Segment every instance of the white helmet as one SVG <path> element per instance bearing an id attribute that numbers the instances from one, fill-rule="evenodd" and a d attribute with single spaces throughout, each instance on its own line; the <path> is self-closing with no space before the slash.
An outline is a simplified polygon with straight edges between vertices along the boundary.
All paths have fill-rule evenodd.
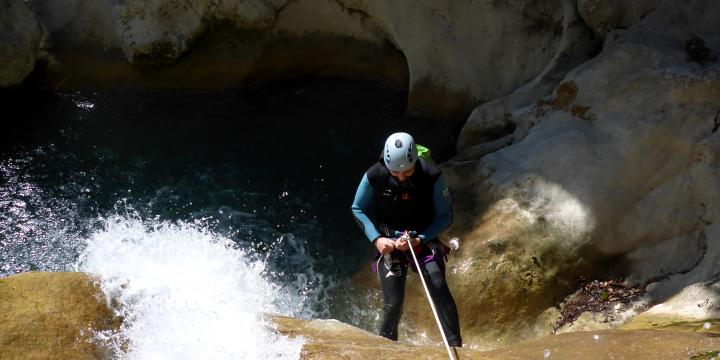
<path id="1" fill-rule="evenodd" d="M 417 149 L 412 136 L 406 133 L 401 132 L 390 135 L 386 140 L 383 155 L 384 162 L 389 170 L 398 172 L 405 171 L 413 167 L 418 157 Z"/>

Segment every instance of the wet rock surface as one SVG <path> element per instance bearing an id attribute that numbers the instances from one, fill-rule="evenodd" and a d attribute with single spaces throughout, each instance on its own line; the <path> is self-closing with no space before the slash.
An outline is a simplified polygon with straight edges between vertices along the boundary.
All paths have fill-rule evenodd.
<path id="1" fill-rule="evenodd" d="M 82 273 L 38 273 L 17 274 L 0 280 L 0 311 L 0 349 L 4 357 L 30 359 L 87 359 L 106 358 L 113 355 L 104 352 L 89 338 L 92 331 L 117 330 L 122 322 L 107 308 L 107 302 L 90 276 Z M 711 353 L 720 347 L 720 338 L 716 333 L 717 322 L 700 324 L 675 320 L 666 322 L 665 330 L 620 330 L 570 333 L 545 337 L 492 351 L 484 352 L 472 347 L 454 349 L 457 359 L 526 359 L 530 358 L 573 359 L 607 359 L 616 358 L 651 359 L 676 359 Z M 300 359 L 364 359 L 368 358 L 401 359 L 414 358 L 447 359 L 447 351 L 439 344 L 419 346 L 406 342 L 394 342 L 335 320 L 304 320 L 275 315 L 268 315 L 278 333 L 290 337 L 301 337 L 306 339 Z"/>
<path id="2" fill-rule="evenodd" d="M 0 279 L 0 353 L 2 358 L 13 359 L 93 359 L 104 358 L 108 355 L 98 343 L 94 341 L 93 332 L 98 331 L 111 331 L 119 329 L 120 321 L 108 307 L 106 301 L 94 279 L 84 273 L 58 273 L 30 272 Z"/>
<path id="3" fill-rule="evenodd" d="M 544 337 L 539 339 L 520 343 L 504 348 L 486 352 L 464 348 L 456 349 L 457 359 L 682 359 L 697 355 L 705 354 L 720 346 L 720 338 L 712 334 L 647 330 L 625 331 L 612 331 L 580 332 Z M 291 336 L 302 336 L 308 340 L 304 348 L 300 359 L 363 359 L 368 358 L 401 359 L 413 358 L 448 359 L 445 348 L 434 346 L 416 346 L 401 342 L 393 342 L 332 320 L 301 320 L 282 317 L 274 317 L 279 333 Z"/>
<path id="4" fill-rule="evenodd" d="M 688 333 L 677 333 L 669 331 L 658 331 L 648 330 L 626 331 L 613 330 L 594 332 L 578 332 L 552 336 L 518 344 L 505 349 L 488 352 L 488 358 L 507 359 L 524 359 L 533 358 L 556 359 L 684 359 L 712 351 L 720 345 L 720 338 L 710 334 Z"/>

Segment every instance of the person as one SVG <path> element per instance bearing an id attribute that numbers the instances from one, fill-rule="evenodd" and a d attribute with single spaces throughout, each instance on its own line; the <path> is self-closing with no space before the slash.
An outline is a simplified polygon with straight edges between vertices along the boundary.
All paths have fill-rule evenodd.
<path id="1" fill-rule="evenodd" d="M 409 265 L 418 272 L 408 250 L 411 245 L 418 256 L 419 270 L 425 279 L 431 296 L 436 307 L 442 328 L 450 346 L 461 347 L 462 343 L 457 308 L 445 279 L 445 255 L 448 249 L 437 239 L 438 235 L 452 223 L 452 206 L 450 194 L 440 170 L 434 163 L 418 156 L 417 147 L 411 135 L 401 132 L 390 135 L 387 139 L 380 159 L 366 171 L 358 187 L 352 206 L 352 212 L 359 226 L 377 250 L 375 268 L 378 274 L 384 304 L 379 335 L 396 341 L 398 337 L 398 326 L 402 312 L 405 284 Z M 413 234 L 408 237 L 402 234 Z"/>

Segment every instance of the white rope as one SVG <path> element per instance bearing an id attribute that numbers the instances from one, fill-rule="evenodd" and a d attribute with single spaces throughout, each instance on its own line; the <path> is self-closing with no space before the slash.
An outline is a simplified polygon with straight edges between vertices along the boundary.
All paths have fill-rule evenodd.
<path id="1" fill-rule="evenodd" d="M 424 289 L 432 310 L 435 319 L 437 324 L 445 346 L 449 356 L 450 360 L 456 360 L 454 355 L 450 347 L 441 325 L 434 303 L 430 294 L 424 278 L 418 261 L 411 243 L 409 236 L 405 235 L 407 238 L 408 244 L 419 275 Z"/>

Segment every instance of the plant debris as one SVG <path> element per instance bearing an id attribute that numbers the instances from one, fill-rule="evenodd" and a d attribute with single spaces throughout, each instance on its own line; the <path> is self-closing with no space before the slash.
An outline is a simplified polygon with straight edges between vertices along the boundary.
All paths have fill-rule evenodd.
<path id="1" fill-rule="evenodd" d="M 604 315 L 604 322 L 609 322 L 614 320 L 613 312 L 626 310 L 632 300 L 636 299 L 645 292 L 643 288 L 639 287 L 629 287 L 623 284 L 620 279 L 602 281 L 596 280 L 589 282 L 585 279 L 581 277 L 579 280 L 580 288 L 577 292 L 567 298 L 566 299 L 560 311 L 561 315 L 560 319 L 553 325 L 553 332 L 557 331 L 560 327 L 573 323 L 582 313 L 587 312 Z"/>
<path id="2" fill-rule="evenodd" d="M 712 352 L 707 352 L 703 354 L 698 354 L 691 357 L 690 356 L 690 360 L 699 360 L 714 359 L 720 355 L 720 351 L 710 351 Z"/>

